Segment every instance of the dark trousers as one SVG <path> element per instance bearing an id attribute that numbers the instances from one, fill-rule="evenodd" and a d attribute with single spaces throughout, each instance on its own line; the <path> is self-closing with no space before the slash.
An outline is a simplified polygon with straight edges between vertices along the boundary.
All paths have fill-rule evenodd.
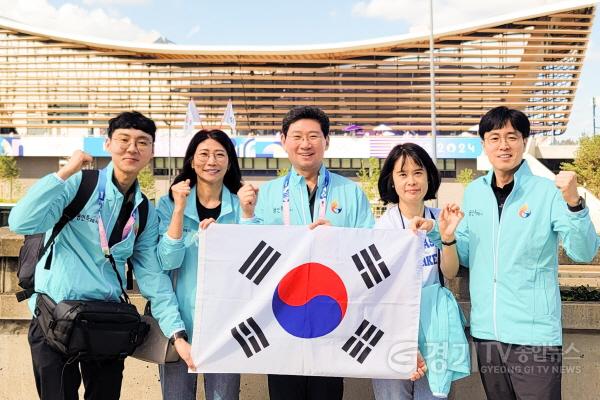
<path id="1" fill-rule="evenodd" d="M 343 394 L 343 378 L 339 377 L 300 376 L 287 375 L 268 375 L 268 383 L 270 400 L 342 400 Z"/>
<path id="2" fill-rule="evenodd" d="M 124 364 L 124 360 L 92 361 L 77 361 L 67 364 L 67 358 L 47 345 L 37 318 L 32 318 L 29 330 L 28 336 L 32 357 L 35 380 L 39 397 L 43 400 L 78 400 L 78 389 L 83 378 L 85 390 L 84 399 L 89 400 L 118 400 L 120 396 Z"/>
<path id="3" fill-rule="evenodd" d="M 480 375 L 486 395 L 488 400 L 561 400 L 561 394 L 562 346 L 530 346 L 510 344 L 494 341 L 483 340 L 474 338 Z"/>

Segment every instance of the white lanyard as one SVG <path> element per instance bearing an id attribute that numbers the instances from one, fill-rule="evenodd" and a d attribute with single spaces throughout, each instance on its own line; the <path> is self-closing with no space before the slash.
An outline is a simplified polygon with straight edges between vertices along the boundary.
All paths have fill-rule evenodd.
<path id="1" fill-rule="evenodd" d="M 284 182 L 282 198 L 283 214 L 283 219 L 284 225 L 291 225 L 290 214 L 290 193 L 289 186 L 291 171 L 286 175 Z M 323 185 L 319 199 L 319 218 L 322 219 L 325 217 L 327 198 L 328 188 L 330 181 L 330 176 L 329 172 L 326 168 L 325 171 Z"/>

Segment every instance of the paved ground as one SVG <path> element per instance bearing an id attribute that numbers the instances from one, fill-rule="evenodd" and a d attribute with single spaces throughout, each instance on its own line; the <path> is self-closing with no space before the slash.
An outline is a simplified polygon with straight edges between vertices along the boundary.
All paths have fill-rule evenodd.
<path id="1" fill-rule="evenodd" d="M 31 368 L 31 362 L 26 334 L 27 321 L 8 322 L 5 318 L 12 319 L 29 318 L 29 314 L 25 307 L 15 302 L 12 294 L 0 295 L 0 318 L 4 319 L 0 331 L 0 400 L 37 399 Z M 126 362 L 126 370 L 122 393 L 122 400 L 161 400 L 157 366 L 129 358 Z M 559 270 L 560 287 L 585 285 L 600 289 L 600 265 L 562 265 Z M 590 336 L 580 345 L 588 357 L 582 358 L 581 362 L 591 356 L 594 366 L 590 369 L 585 368 L 584 373 L 570 374 L 564 377 L 565 387 L 581 387 L 590 381 L 600 368 L 597 341 L 597 336 Z M 252 400 L 267 399 L 266 378 L 261 375 L 244 375 L 242 381 L 241 400 Z M 373 398 L 370 384 L 367 380 L 347 379 L 344 400 L 368 400 Z M 475 375 L 459 383 L 459 392 L 464 393 L 470 389 L 469 400 L 480 398 L 478 391 L 473 388 L 480 385 Z M 579 399 L 595 399 L 594 394 L 587 393 L 579 395 Z M 573 398 L 573 392 L 565 389 L 565 398 Z M 135 298 L 142 304 L 142 300 Z M 600 382 L 597 387 L 600 391 Z"/>
<path id="2" fill-rule="evenodd" d="M 11 400 L 36 399 L 37 395 L 32 370 L 26 331 L 23 323 L 14 324 L 14 329 L 5 329 L 0 335 L 0 400 Z M 125 375 L 122 390 L 121 400 L 161 400 L 160 387 L 157 366 L 131 358 L 126 359 Z M 257 400 L 268 399 L 266 384 L 266 377 L 262 375 L 243 375 L 241 383 L 241 395 L 240 400 Z M 369 380 L 348 379 L 346 383 L 346 394 L 343 400 L 368 400 L 373 398 Z M 202 388 L 202 379 L 200 375 L 199 387 Z M 203 399 L 203 392 L 197 399 Z M 83 399 L 83 393 L 80 391 L 80 398 Z"/>

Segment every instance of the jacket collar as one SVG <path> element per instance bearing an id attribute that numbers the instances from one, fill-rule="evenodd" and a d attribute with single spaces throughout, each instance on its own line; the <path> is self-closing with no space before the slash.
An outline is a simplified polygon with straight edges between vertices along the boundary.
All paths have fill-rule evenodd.
<path id="1" fill-rule="evenodd" d="M 115 198 L 123 198 L 124 196 L 119 190 L 119 189 L 113 182 L 114 166 L 112 160 L 106 167 L 107 174 L 106 175 L 107 182 L 106 183 L 106 190 L 108 194 L 110 190 L 111 195 Z M 140 186 L 137 177 L 133 184 L 134 188 L 134 202 L 136 207 L 141 203 L 143 199 Z"/>
<path id="2" fill-rule="evenodd" d="M 526 176 L 531 176 L 533 175 L 530 169 L 526 160 L 523 160 L 521 164 L 514 175 L 515 188 L 517 186 L 521 179 Z M 494 172 L 492 168 L 483 178 L 486 185 L 491 185 Z"/>
<path id="3" fill-rule="evenodd" d="M 290 180 L 290 185 L 294 185 L 305 184 L 305 180 L 303 176 L 296 171 L 293 166 L 292 166 L 290 170 L 291 175 Z M 322 163 L 321 166 L 319 170 L 319 174 L 317 183 L 317 187 L 321 188 L 323 183 L 324 178 L 326 169 Z"/>
<path id="4" fill-rule="evenodd" d="M 186 206 L 184 212 L 185 216 L 199 222 L 198 219 L 198 214 L 196 205 L 197 191 L 197 185 L 194 185 L 191 189 L 187 199 Z M 223 185 L 221 195 L 221 210 L 219 218 L 232 212 L 233 212 L 233 194 L 229 191 L 225 185 Z"/>

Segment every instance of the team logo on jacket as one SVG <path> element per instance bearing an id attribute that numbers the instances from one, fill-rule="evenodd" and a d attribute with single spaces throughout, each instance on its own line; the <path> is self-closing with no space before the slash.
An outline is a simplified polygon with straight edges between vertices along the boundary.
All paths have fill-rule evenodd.
<path id="1" fill-rule="evenodd" d="M 338 200 L 333 200 L 330 207 L 331 211 L 335 214 L 339 214 L 342 210 L 342 209 L 337 201 Z"/>
<path id="2" fill-rule="evenodd" d="M 521 218 L 527 218 L 531 215 L 531 211 L 529 209 L 527 204 L 523 204 L 519 209 L 518 213 Z"/>
<path id="3" fill-rule="evenodd" d="M 323 336 L 334 330 L 341 322 L 346 312 L 348 300 L 347 289 L 338 274 L 328 267 L 319 263 L 312 262 L 303 264 L 291 270 L 281 280 L 274 291 L 272 306 L 275 317 L 284 330 L 294 336 L 302 338 L 315 338 Z"/>

